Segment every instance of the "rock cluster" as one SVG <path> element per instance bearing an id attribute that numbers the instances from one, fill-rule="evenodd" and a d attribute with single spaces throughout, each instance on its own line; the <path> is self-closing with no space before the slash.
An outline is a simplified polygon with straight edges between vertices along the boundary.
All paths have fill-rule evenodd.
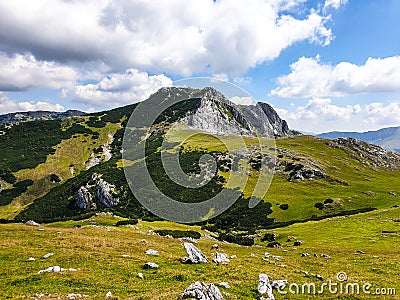
<path id="1" fill-rule="evenodd" d="M 208 285 L 203 282 L 199 282 L 197 281 L 189 286 L 183 293 L 179 295 L 179 299 L 186 299 L 207 300 L 221 300 L 224 298 L 223 297 L 217 286 L 213 284 Z"/>
<path id="2" fill-rule="evenodd" d="M 77 199 L 74 205 L 82 209 L 89 209 L 96 210 L 97 206 L 96 202 L 100 203 L 106 207 L 109 208 L 113 207 L 119 204 L 119 198 L 116 197 L 116 190 L 115 186 L 109 183 L 103 179 L 101 174 L 94 173 L 91 178 L 89 182 L 84 186 L 80 187 L 77 193 Z"/>

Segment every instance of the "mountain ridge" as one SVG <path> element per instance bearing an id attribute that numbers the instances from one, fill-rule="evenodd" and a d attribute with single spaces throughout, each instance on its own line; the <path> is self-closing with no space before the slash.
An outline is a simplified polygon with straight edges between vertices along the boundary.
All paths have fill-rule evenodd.
<path id="1" fill-rule="evenodd" d="M 400 152 L 400 127 L 388 127 L 373 131 L 359 132 L 347 132 L 335 131 L 318 134 L 316 136 L 329 139 L 346 138 L 346 137 L 351 138 L 357 139 L 368 143 L 377 145 L 382 147 L 386 149 L 386 150 Z"/>
<path id="2" fill-rule="evenodd" d="M 71 117 L 75 117 L 87 115 L 87 113 L 77 110 L 70 109 L 64 112 L 46 111 L 38 110 L 40 111 L 17 112 L 0 115 L 0 125 L 5 124 L 14 124 L 20 122 L 25 122 L 37 120 L 50 120 L 61 119 Z"/>

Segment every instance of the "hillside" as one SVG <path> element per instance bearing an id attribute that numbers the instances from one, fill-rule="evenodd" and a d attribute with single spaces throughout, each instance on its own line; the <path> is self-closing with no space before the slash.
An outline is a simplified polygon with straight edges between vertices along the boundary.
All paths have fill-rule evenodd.
<path id="1" fill-rule="evenodd" d="M 334 139 L 348 137 L 360 140 L 371 144 L 375 144 L 380 146 L 390 151 L 400 152 L 400 127 L 392 127 L 390 128 L 384 128 L 376 131 L 358 132 L 330 132 L 319 134 L 318 136 L 323 138 Z"/>
<path id="2" fill-rule="evenodd" d="M 164 103 L 165 99 L 187 99 L 166 110 L 157 119 L 152 134 L 146 141 L 146 162 L 157 185 L 165 195 L 180 195 L 179 201 L 196 203 L 218 194 L 223 188 L 234 191 L 238 188 L 242 194 L 234 206 L 219 218 L 213 219 L 203 226 L 215 231 L 238 228 L 249 230 L 310 219 L 316 219 L 338 214 L 350 214 L 378 208 L 386 208 L 396 204 L 399 182 L 399 155 L 387 152 L 380 148 L 353 140 L 340 139 L 332 141 L 310 136 L 291 136 L 286 124 L 274 113 L 266 114 L 264 123 L 248 122 L 240 114 L 248 114 L 249 109 L 267 111 L 266 106 L 247 108 L 237 107 L 213 89 L 197 90 L 177 88 L 165 88 L 152 95 L 148 101 L 153 104 Z M 131 192 L 125 178 L 123 164 L 132 169 L 139 165 L 121 160 L 122 138 L 129 117 L 136 105 L 125 107 L 86 116 L 56 120 L 27 122 L 4 128 L 5 134 L 0 137 L 2 141 L 1 180 L 0 217 L 4 219 L 50 221 L 89 216 L 104 209 L 129 218 L 158 219 L 142 207 Z M 180 186 L 170 180 L 162 166 L 159 148 L 163 140 L 167 141 L 173 149 L 177 147 L 183 149 L 180 155 L 181 166 L 187 172 L 199 172 L 198 160 L 205 153 L 211 154 L 217 161 L 218 173 L 209 183 L 194 192 L 191 188 Z M 261 175 L 259 167 L 264 159 L 270 159 L 275 175 L 272 180 L 269 191 L 263 198 L 259 208 L 247 211 L 254 217 L 249 221 L 233 221 L 242 215 Z M 232 132 L 247 131 L 248 135 L 238 145 L 234 135 L 215 135 L 217 129 Z M 231 169 L 232 161 L 250 159 L 251 165 L 236 172 Z M 208 127 L 214 137 L 209 136 L 203 125 L 211 123 L 209 119 L 224 115 L 218 126 Z M 269 135 L 284 135 L 274 141 L 267 137 L 261 139 L 253 135 L 255 131 Z M 99 189 L 112 190 L 112 194 L 98 198 L 95 191 Z M 187 128 L 170 129 L 177 122 Z M 144 137 L 146 131 L 134 133 L 139 137 Z M 230 220 L 228 227 L 222 225 L 224 219 Z M 243 154 L 246 149 L 250 149 L 250 158 Z M 226 156 L 227 146 L 233 154 Z M 45 131 L 46 139 L 41 138 Z M 136 174 L 142 174 L 139 168 Z M 188 139 L 187 132 L 192 133 Z M 393 178 L 389 183 L 387 177 Z"/>
<path id="3" fill-rule="evenodd" d="M 294 133 L 269 105 L 261 103 L 251 107 L 235 105 L 214 89 L 162 88 L 144 102 L 88 115 L 52 120 L 38 120 L 0 126 L 0 217 L 0 228 L 2 248 L 0 258 L 0 281 L 5 298 L 34 299 L 71 299 L 73 293 L 87 295 L 89 299 L 103 299 L 110 290 L 117 299 L 174 299 L 196 280 L 212 283 L 227 282 L 231 288 L 220 287 L 225 299 L 257 299 L 258 274 L 265 273 L 275 279 L 284 279 L 292 283 L 335 281 L 338 272 L 346 272 L 352 282 L 373 284 L 374 288 L 400 288 L 400 283 L 396 276 L 398 228 L 400 172 L 400 154 L 351 138 L 328 139 Z M 181 203 L 198 204 L 224 193 L 238 199 L 228 210 L 215 217 L 221 207 L 218 203 L 200 215 L 195 224 L 185 225 L 163 220 L 144 207 L 129 187 L 134 181 L 159 207 L 172 210 L 161 201 L 153 186 L 142 180 L 147 172 L 160 193 Z M 178 259 L 186 254 L 182 244 L 187 236 L 196 237 L 193 241 L 210 260 L 217 251 L 210 248 L 217 243 L 221 252 L 237 256 L 227 264 L 182 264 Z M 183 172 L 191 179 L 183 184 L 174 172 L 168 173 L 168 162 L 175 162 L 176 157 Z M 303 299 L 304 295 L 279 295 L 275 292 L 276 299 Z M 64 271 L 54 273 L 38 272 L 52 266 L 61 266 Z M 159 269 L 143 270 L 143 264 L 150 261 L 159 264 Z M 332 294 L 326 293 L 308 298 L 332 299 Z M 160 251 L 158 257 L 144 254 L 149 249 Z M 142 118 L 128 119 L 134 111 L 142 113 Z M 24 225 L 29 219 L 42 224 L 37 226 Z M 139 123 L 154 116 L 152 124 Z M 357 295 L 356 299 L 369 299 L 369 295 Z M 55 254 L 44 259 L 46 252 Z M 126 178 L 126 171 L 135 176 Z M 389 287 L 386 278 L 393 278 Z"/>

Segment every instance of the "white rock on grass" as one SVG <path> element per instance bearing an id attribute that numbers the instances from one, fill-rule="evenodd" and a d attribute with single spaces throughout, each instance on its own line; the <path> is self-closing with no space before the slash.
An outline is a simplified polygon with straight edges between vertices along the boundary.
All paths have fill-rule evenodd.
<path id="1" fill-rule="evenodd" d="M 198 248 L 191 243 L 186 243 L 185 241 L 184 246 L 185 250 L 188 255 L 188 257 L 184 257 L 180 259 L 181 262 L 186 263 L 196 264 L 201 263 L 206 263 L 208 262 L 207 258 L 203 252 Z"/>
<path id="2" fill-rule="evenodd" d="M 159 256 L 159 252 L 156 250 L 152 249 L 148 249 L 145 253 L 148 255 Z"/>
<path id="3" fill-rule="evenodd" d="M 143 269 L 158 269 L 159 267 L 159 265 L 155 263 L 150 262 L 146 262 L 143 267 Z"/>
<path id="4" fill-rule="evenodd" d="M 126 254 L 122 254 L 121 257 L 126 258 L 130 258 L 130 255 Z"/>
<path id="5" fill-rule="evenodd" d="M 26 225 L 39 227 L 40 225 L 40 224 L 32 220 L 30 220 L 25 223 Z"/>
<path id="6" fill-rule="evenodd" d="M 144 275 L 142 273 L 138 273 L 138 277 L 141 279 L 144 279 Z"/>
<path id="7" fill-rule="evenodd" d="M 218 282 L 218 286 L 228 289 L 230 289 L 230 286 L 228 282 L 220 282 L 219 284 Z"/>
<path id="8" fill-rule="evenodd" d="M 223 253 L 218 253 L 217 251 L 216 256 L 216 257 L 212 259 L 213 262 L 217 264 L 228 264 L 230 261 L 227 254 Z"/>
<path id="9" fill-rule="evenodd" d="M 54 255 L 54 253 L 48 253 L 44 255 L 43 258 L 44 259 L 46 259 Z"/>
<path id="10" fill-rule="evenodd" d="M 38 274 L 47 273 L 59 273 L 64 271 L 68 271 L 73 272 L 80 270 L 78 269 L 71 268 L 67 269 L 62 268 L 59 266 L 53 266 L 45 269 L 41 270 L 38 271 Z"/>
<path id="11" fill-rule="evenodd" d="M 29 262 L 34 261 L 35 261 L 35 258 L 33 257 L 29 257 L 28 260 Z"/>
<path id="12" fill-rule="evenodd" d="M 112 296 L 112 294 L 110 290 L 106 295 L 105 297 L 107 298 L 111 298 Z"/>
<path id="13" fill-rule="evenodd" d="M 222 294 L 221 293 L 218 288 L 218 287 L 213 284 L 208 285 L 203 282 L 199 282 L 197 281 L 189 286 L 183 293 L 179 295 L 179 299 L 186 299 L 207 300 L 223 300 Z"/>

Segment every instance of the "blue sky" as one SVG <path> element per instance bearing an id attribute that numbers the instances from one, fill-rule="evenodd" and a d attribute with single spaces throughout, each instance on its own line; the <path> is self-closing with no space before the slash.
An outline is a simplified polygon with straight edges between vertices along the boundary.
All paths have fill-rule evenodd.
<path id="1" fill-rule="evenodd" d="M 173 81 L 194 76 L 210 76 L 233 82 L 248 92 L 255 100 L 271 103 L 292 128 L 315 133 L 337 130 L 365 131 L 400 125 L 400 17 L 400 0 L 253 0 L 246 2 L 236 0 L 202 1 L 190 0 L 152 1 L 128 0 L 112 1 L 16 0 L 0 2 L 0 113 L 31 110 L 55 110 L 78 109 L 86 111 L 98 111 L 143 100 L 160 87 L 172 85 Z M 249 103 L 246 98 L 236 97 L 235 102 Z"/>

